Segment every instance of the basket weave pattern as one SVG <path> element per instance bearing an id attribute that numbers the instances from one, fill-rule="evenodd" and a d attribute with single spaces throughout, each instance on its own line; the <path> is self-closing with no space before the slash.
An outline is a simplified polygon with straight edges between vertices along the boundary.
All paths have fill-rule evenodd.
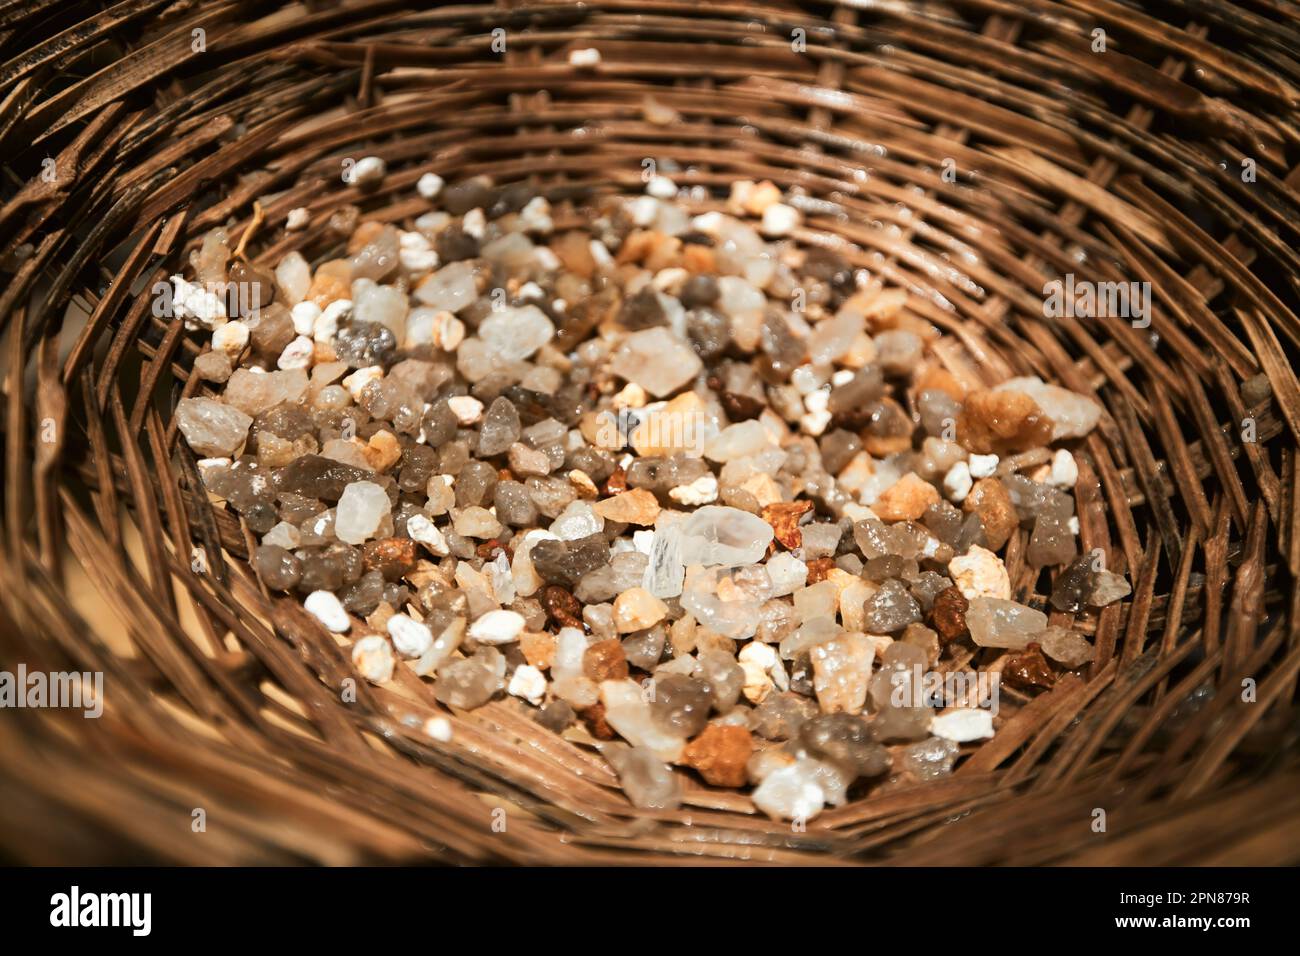
<path id="1" fill-rule="evenodd" d="M 1300 662 L 1300 521 L 1297 225 L 1300 221 L 1300 17 L 1289 4 L 1054 0 L 864 3 L 508 2 L 413 10 L 392 1 L 167 4 L 138 0 L 78 20 L 50 3 L 0 3 L 0 144 L 3 156 L 4 504 L 0 542 L 0 667 L 103 672 L 107 706 L 99 721 L 57 710 L 0 712 L 0 854 L 30 862 L 331 863 L 439 861 L 577 864 L 698 862 L 1119 863 L 1295 863 L 1300 827 L 1295 691 Z M 234 514 L 211 507 L 170 413 L 180 398 L 204 393 L 190 367 L 203 342 L 151 310 L 150 286 L 181 268 L 205 231 L 222 224 L 263 264 L 297 248 L 315 262 L 338 246 L 324 226 L 332 210 L 356 203 L 367 218 L 402 222 L 428 209 L 413 189 L 421 173 L 530 182 L 553 201 L 640 190 L 647 157 L 689 188 L 696 211 L 719 207 L 733 179 L 768 179 L 818 200 L 798 239 L 855 243 L 854 264 L 914 292 L 922 315 L 949 334 L 944 362 L 993 382 L 1033 373 L 1096 397 L 1108 412 L 1079 455 L 1080 542 L 1134 581 L 1133 599 L 1075 621 L 1098 648 L 1092 668 L 1033 699 L 1010 699 L 1004 726 L 942 782 L 879 794 L 821 814 L 802 833 L 755 812 L 747 796 L 694 785 L 678 812 L 636 811 L 599 755 L 538 727 L 507 700 L 453 718 L 453 742 L 434 743 L 419 728 L 438 707 L 415 677 L 339 700 L 351 663 L 293 599 L 269 596 L 245 564 L 253 540 Z M 1152 324 L 1044 317 L 1043 283 L 1066 274 L 1153 286 Z M 378 191 L 363 193 L 340 179 L 343 160 L 380 155 L 391 171 Z M 1013 590 L 1034 585 L 1022 531 L 1008 554 Z M 682 116 L 669 127 L 644 120 L 647 93 Z M 570 51 L 599 49 L 596 67 L 570 66 Z M 306 230 L 284 231 L 289 210 L 310 211 Z"/>

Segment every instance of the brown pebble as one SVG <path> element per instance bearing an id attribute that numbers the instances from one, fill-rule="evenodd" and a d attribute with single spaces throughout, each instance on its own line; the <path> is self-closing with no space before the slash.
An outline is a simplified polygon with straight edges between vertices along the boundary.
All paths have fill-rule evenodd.
<path id="1" fill-rule="evenodd" d="M 605 520 L 642 526 L 651 526 L 661 510 L 657 499 L 653 493 L 643 488 L 638 488 L 623 492 L 593 504 L 593 510 Z"/>
<path id="2" fill-rule="evenodd" d="M 954 586 L 940 591 L 935 597 L 932 610 L 932 622 L 942 642 L 946 644 L 956 640 L 967 633 L 966 614 L 970 603 L 959 589 Z"/>
<path id="3" fill-rule="evenodd" d="M 753 740 L 749 730 L 741 726 L 713 724 L 709 726 L 694 740 L 688 744 L 683 753 L 683 763 L 697 770 L 709 785 L 725 787 L 740 787 L 747 783 L 746 764 L 753 752 Z"/>
<path id="4" fill-rule="evenodd" d="M 1011 685 L 1022 689 L 1039 688 L 1049 688 L 1053 686 L 1056 678 L 1038 643 L 1030 643 L 1025 650 L 1005 658 L 1002 671 L 1002 680 Z"/>
<path id="5" fill-rule="evenodd" d="M 493 538 L 481 543 L 476 547 L 475 552 L 478 557 L 484 560 L 493 560 L 498 552 L 504 549 L 498 539 Z"/>
<path id="6" fill-rule="evenodd" d="M 615 470 L 606 481 L 602 490 L 604 494 L 612 496 L 626 492 L 628 488 L 626 472 L 620 467 Z"/>
<path id="7" fill-rule="evenodd" d="M 806 585 L 810 586 L 825 580 L 836 566 L 833 558 L 828 557 L 811 560 L 807 562 L 807 574 Z"/>
<path id="8" fill-rule="evenodd" d="M 558 585 L 548 585 L 541 591 L 540 601 L 548 616 L 561 627 L 572 627 L 585 629 L 581 618 L 581 603 L 569 591 Z"/>
<path id="9" fill-rule="evenodd" d="M 790 503 L 780 502 L 769 504 L 763 507 L 761 514 L 762 519 L 772 526 L 776 540 L 789 549 L 799 548 L 802 544 L 802 534 L 798 524 L 801 516 L 811 510 L 813 506 L 811 501 L 804 500 Z"/>
<path id="10" fill-rule="evenodd" d="M 378 570 L 386 580 L 393 581 L 399 579 L 415 568 L 418 556 L 417 544 L 413 539 L 402 537 L 390 537 L 367 542 L 362 549 L 364 566 L 366 571 Z"/>
<path id="11" fill-rule="evenodd" d="M 520 650 L 529 664 L 541 671 L 548 670 L 552 664 L 556 647 L 556 637 L 546 632 L 526 631 L 520 635 L 519 644 Z"/>
<path id="12" fill-rule="evenodd" d="M 590 734 L 594 737 L 601 740 L 613 740 L 617 738 L 617 734 L 605 719 L 605 708 L 603 703 L 598 702 L 589 707 L 576 712 L 583 722 Z"/>
<path id="13" fill-rule="evenodd" d="M 929 506 L 938 503 L 940 499 L 937 491 L 932 484 L 909 472 L 882 493 L 872 507 L 879 518 L 885 521 L 918 521 Z"/>
<path id="14" fill-rule="evenodd" d="M 583 668 L 585 676 L 598 683 L 607 680 L 617 680 L 626 679 L 629 675 L 628 663 L 621 643 L 615 639 L 609 639 L 591 644 L 584 653 Z"/>
<path id="15" fill-rule="evenodd" d="M 990 477 L 977 480 L 962 504 L 964 511 L 978 514 L 981 522 L 987 548 L 995 552 L 1002 548 L 1019 525 L 1019 517 L 1006 486 L 997 478 Z"/>
<path id="16" fill-rule="evenodd" d="M 956 422 L 956 437 L 959 444 L 971 451 L 980 454 L 1013 452 L 1046 445 L 1052 440 L 1053 423 L 1031 396 L 1021 392 L 983 390 L 971 393 L 967 398 Z"/>

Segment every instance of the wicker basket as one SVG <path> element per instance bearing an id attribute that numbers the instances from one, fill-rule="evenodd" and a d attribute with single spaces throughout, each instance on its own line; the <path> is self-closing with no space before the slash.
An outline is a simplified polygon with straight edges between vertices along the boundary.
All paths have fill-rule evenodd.
<path id="1" fill-rule="evenodd" d="M 662 0 L 472 3 L 417 12 L 392 1 L 55 4 L 0 3 L 0 137 L 3 177 L 4 536 L 0 551 L 0 667 L 103 672 L 105 709 L 98 721 L 61 709 L 0 713 L 0 853 L 30 862 L 667 864 L 722 862 L 1092 863 L 1280 863 L 1300 860 L 1296 703 L 1300 552 L 1297 175 L 1291 164 L 1300 146 L 1300 15 L 1275 1 L 1127 3 L 1099 0 L 697 3 Z M 1099 649 L 1090 671 L 1004 705 L 1005 725 L 943 782 L 881 793 L 826 812 L 800 831 L 756 813 L 747 796 L 693 785 L 680 812 L 636 811 L 599 755 L 540 728 L 509 700 L 453 717 L 453 742 L 434 743 L 419 728 L 438 706 L 416 678 L 340 700 L 347 656 L 293 600 L 269 597 L 245 563 L 251 538 L 234 514 L 210 507 L 170 410 L 202 387 L 190 368 L 203 343 L 150 310 L 149 286 L 179 269 L 204 232 L 225 223 L 256 261 L 273 263 L 293 247 L 317 261 L 338 245 L 325 224 L 346 203 L 379 220 L 406 220 L 426 209 L 412 188 L 422 172 L 528 181 L 558 204 L 642 189 L 646 158 L 690 188 L 697 209 L 716 208 L 731 180 L 766 178 L 807 195 L 806 243 L 846 238 L 862 250 L 853 263 L 911 290 L 918 313 L 952 335 L 943 361 L 993 381 L 1035 373 L 1096 396 L 1108 412 L 1080 455 L 1081 542 L 1134 580 L 1134 599 L 1075 621 Z M 1099 281 L 1151 282 L 1152 324 L 1045 317 L 1043 284 L 1071 272 Z M 374 154 L 389 163 L 384 186 L 366 194 L 340 180 L 343 160 Z M 1010 545 L 1013 588 L 1033 588 L 1022 539 Z M 646 97 L 681 114 L 671 125 L 646 122 Z M 570 66 L 570 51 L 599 49 L 597 66 Z M 305 205 L 308 228 L 286 233 L 287 212 Z"/>

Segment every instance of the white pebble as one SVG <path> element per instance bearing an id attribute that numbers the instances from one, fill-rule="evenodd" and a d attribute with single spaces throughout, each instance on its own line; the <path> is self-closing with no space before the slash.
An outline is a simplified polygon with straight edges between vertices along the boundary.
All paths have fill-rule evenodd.
<path id="1" fill-rule="evenodd" d="M 776 237 L 789 235 L 800 223 L 801 219 L 800 213 L 792 207 L 782 203 L 773 203 L 763 211 L 760 229 L 764 235 Z"/>
<path id="2" fill-rule="evenodd" d="M 592 239 L 589 243 L 589 251 L 598 268 L 604 268 L 613 265 L 614 259 L 609 250 L 599 239 Z"/>
<path id="3" fill-rule="evenodd" d="M 315 346 L 312 339 L 300 335 L 291 341 L 283 350 L 277 361 L 277 367 L 282 370 L 299 369 L 304 369 L 311 366 L 314 355 Z"/>
<path id="4" fill-rule="evenodd" d="M 427 200 L 433 200 L 438 196 L 444 185 L 444 181 L 442 177 L 430 172 L 423 174 L 417 182 L 416 186 L 418 194 L 423 198 Z"/>
<path id="5" fill-rule="evenodd" d="M 471 396 L 454 396 L 448 399 L 448 405 L 460 424 L 467 426 L 473 424 L 479 420 L 483 413 L 484 409 L 482 402 Z"/>
<path id="6" fill-rule="evenodd" d="M 950 501 L 960 504 L 967 497 L 973 485 L 972 475 L 968 464 L 964 461 L 959 461 L 950 468 L 943 480 L 943 486 L 946 494 Z"/>
<path id="7" fill-rule="evenodd" d="M 1072 454 L 1067 449 L 1059 449 L 1053 455 L 1048 483 L 1054 486 L 1064 488 L 1073 488 L 1078 478 L 1078 466 Z"/>
<path id="8" fill-rule="evenodd" d="M 506 644 L 517 640 L 526 625 L 523 616 L 516 612 L 508 610 L 492 610 L 478 618 L 469 628 L 469 638 L 484 644 Z"/>
<path id="9" fill-rule="evenodd" d="M 547 686 L 546 679 L 539 670 L 531 665 L 523 664 L 516 668 L 507 687 L 507 691 L 510 695 L 522 698 L 535 706 L 540 704 L 544 698 Z"/>
<path id="10" fill-rule="evenodd" d="M 973 708 L 956 708 L 933 718 L 931 725 L 931 733 L 939 737 L 959 743 L 969 742 L 994 736 L 992 713 L 988 710 Z"/>
<path id="11" fill-rule="evenodd" d="M 633 532 L 633 545 L 635 550 L 648 556 L 651 554 L 655 537 L 655 531 L 651 529 L 641 529 Z"/>
<path id="12" fill-rule="evenodd" d="M 424 545 L 436 556 L 445 557 L 450 553 L 448 544 L 442 532 L 434 526 L 433 522 L 423 514 L 417 514 L 410 517 L 407 522 L 407 532 L 412 539 Z"/>
<path id="13" fill-rule="evenodd" d="M 587 67 L 598 65 L 601 61 L 601 55 L 598 49 L 594 48 L 571 50 L 568 57 L 569 64 L 574 66 Z"/>
<path id="14" fill-rule="evenodd" d="M 453 729 L 449 720 L 441 715 L 426 719 L 424 726 L 424 731 L 426 735 L 438 742 L 447 743 L 451 741 L 453 736 Z"/>
<path id="15" fill-rule="evenodd" d="M 379 635 L 369 635 L 357 641 L 352 647 L 352 660 L 359 673 L 368 681 L 378 684 L 385 683 L 392 679 L 395 661 L 392 649 L 387 640 Z"/>
<path id="16" fill-rule="evenodd" d="M 718 482 L 716 477 L 712 475 L 705 475 L 686 485 L 679 486 L 670 490 L 668 494 L 670 498 L 684 505 L 704 505 L 716 500 L 718 495 Z"/>
<path id="17" fill-rule="evenodd" d="M 387 623 L 387 630 L 398 653 L 407 658 L 418 658 L 433 646 L 433 637 L 431 629 L 426 625 L 415 620 L 404 614 L 399 613 L 391 616 Z"/>
<path id="18" fill-rule="evenodd" d="M 654 222 L 658 212 L 658 203 L 654 197 L 648 196 L 638 196 L 627 204 L 628 214 L 634 226 L 647 227 Z"/>
<path id="19" fill-rule="evenodd" d="M 365 388 L 373 382 L 377 381 L 383 377 L 383 370 L 381 366 L 370 366 L 359 369 L 342 379 L 343 386 L 348 389 L 354 401 L 359 401 Z"/>
<path id="20" fill-rule="evenodd" d="M 670 178 L 660 175 L 653 175 L 646 184 L 646 191 L 649 196 L 660 199 L 670 199 L 676 196 L 678 188 Z"/>
<path id="21" fill-rule="evenodd" d="M 322 590 L 317 590 L 308 595 L 304 602 L 304 608 L 315 617 L 330 631 L 334 633 L 343 633 L 349 630 L 351 623 L 349 616 L 334 593 Z"/>
<path id="22" fill-rule="evenodd" d="M 316 320 L 313 327 L 313 336 L 316 341 L 324 344 L 333 342 L 341 321 L 351 314 L 353 306 L 352 301 L 347 299 L 339 299 L 327 305 Z"/>
<path id="23" fill-rule="evenodd" d="M 298 207 L 291 210 L 287 215 L 285 228 L 290 231 L 297 231 L 307 226 L 309 222 L 310 216 L 308 210 L 303 207 Z"/>
<path id="24" fill-rule="evenodd" d="M 220 326 L 213 332 L 212 341 L 212 347 L 214 351 L 221 351 L 228 355 L 232 360 L 237 358 L 249 341 L 250 333 L 248 327 L 241 321 L 231 321 Z"/>
<path id="25" fill-rule="evenodd" d="M 351 168 L 346 180 L 349 184 L 363 186 L 376 184 L 382 181 L 387 171 L 386 163 L 382 158 L 375 156 L 366 156 L 356 162 Z"/>
<path id="26" fill-rule="evenodd" d="M 993 475 L 999 463 L 999 456 L 995 454 L 984 455 L 972 454 L 969 460 L 969 471 L 972 478 L 979 479 L 989 477 Z"/>
<path id="27" fill-rule="evenodd" d="M 311 336 L 314 332 L 316 320 L 321 314 L 321 310 L 317 304 L 309 300 L 305 300 L 294 305 L 291 310 L 291 317 L 296 335 Z"/>
<path id="28" fill-rule="evenodd" d="M 465 234 L 481 241 L 486 235 L 486 218 L 482 209 L 477 207 L 464 214 L 462 221 L 462 229 Z"/>
<path id="29" fill-rule="evenodd" d="M 550 233 L 553 228 L 553 221 L 550 215 L 551 209 L 549 202 L 543 196 L 536 196 L 528 202 L 520 212 L 519 217 L 519 222 L 524 231 L 542 234 Z"/>

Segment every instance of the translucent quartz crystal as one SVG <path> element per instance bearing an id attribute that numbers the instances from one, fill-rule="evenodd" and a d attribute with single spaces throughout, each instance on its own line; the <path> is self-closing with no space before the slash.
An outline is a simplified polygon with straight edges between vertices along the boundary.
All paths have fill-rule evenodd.
<path id="1" fill-rule="evenodd" d="M 676 809 L 681 804 L 681 789 L 679 780 L 672 770 L 652 749 L 643 746 L 631 747 L 617 742 L 601 746 L 601 752 L 619 776 L 620 784 L 633 805 L 641 809 L 668 810 Z"/>
<path id="2" fill-rule="evenodd" d="M 253 419 L 238 408 L 206 398 L 186 398 L 179 402 L 176 411 L 177 424 L 193 451 L 205 457 L 233 457 L 246 440 Z"/>
<path id="3" fill-rule="evenodd" d="M 631 680 L 606 680 L 599 684 L 600 699 L 605 708 L 605 720 L 613 729 L 634 746 L 646 747 L 662 760 L 673 762 L 680 757 L 685 741 L 683 736 L 666 729 L 653 717 L 646 693 L 640 685 Z"/>
<path id="4" fill-rule="evenodd" d="M 683 340 L 664 327 L 656 327 L 629 334 L 615 353 L 610 364 L 610 370 L 615 374 L 640 386 L 655 397 L 665 397 L 691 381 L 702 370 L 702 363 L 692 348 Z"/>
<path id="5" fill-rule="evenodd" d="M 891 760 L 889 751 L 872 739 L 870 725 L 865 719 L 845 713 L 819 715 L 803 723 L 799 733 L 799 740 L 810 754 L 843 770 L 850 778 L 878 776 L 890 768 Z"/>
<path id="6" fill-rule="evenodd" d="M 1012 601 L 986 597 L 977 597 L 972 599 L 966 612 L 966 621 L 973 641 L 980 646 L 1021 650 L 1043 633 L 1048 623 L 1046 615 L 1041 612 Z"/>
<path id="7" fill-rule="evenodd" d="M 554 337 L 555 327 L 544 313 L 533 304 L 515 308 L 509 308 L 491 312 L 478 328 L 478 337 L 488 348 L 490 353 L 498 361 L 506 362 L 527 359 Z"/>
<path id="8" fill-rule="evenodd" d="M 761 575 L 753 575 L 748 582 L 737 584 L 737 577 L 720 568 L 706 568 L 691 564 L 686 570 L 684 583 L 680 597 L 682 607 L 708 628 L 727 637 L 738 639 L 752 637 L 757 630 L 761 605 L 772 595 L 765 569 L 757 568 Z"/>
<path id="9" fill-rule="evenodd" d="M 348 485 L 340 496 L 335 522 L 335 535 L 342 541 L 352 544 L 361 544 L 370 538 L 379 536 L 384 519 L 391 519 L 391 503 L 383 487 L 370 481 L 359 481 Z"/>
<path id="10" fill-rule="evenodd" d="M 763 558 L 774 534 L 771 525 L 757 516 L 736 508 L 710 505 L 702 507 L 680 523 L 679 559 L 684 565 L 733 566 L 755 563 Z"/>
<path id="11" fill-rule="evenodd" d="M 840 713 L 855 714 L 860 713 L 865 703 L 876 645 L 863 634 L 846 634 L 842 637 L 812 646 L 810 653 L 814 676 L 814 689 L 822 711 L 828 714 Z"/>

